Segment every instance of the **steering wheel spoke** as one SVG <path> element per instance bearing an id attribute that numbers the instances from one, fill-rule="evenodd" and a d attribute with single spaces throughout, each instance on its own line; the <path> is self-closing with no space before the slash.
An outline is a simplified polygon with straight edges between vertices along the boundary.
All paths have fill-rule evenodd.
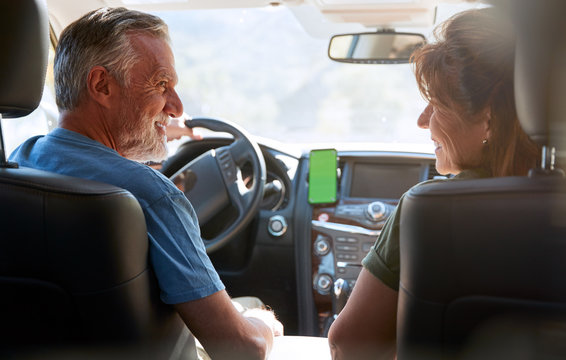
<path id="1" fill-rule="evenodd" d="M 197 118 L 184 122 L 189 127 L 202 127 L 213 131 L 229 133 L 234 136 L 234 142 L 230 145 L 211 150 L 201 155 L 185 165 L 170 178 L 185 194 L 195 209 L 201 226 L 208 221 L 217 217 L 229 205 L 236 210 L 236 219 L 211 239 L 203 239 L 208 253 L 216 251 L 231 240 L 250 223 L 257 213 L 262 199 L 266 176 L 265 162 L 259 146 L 250 137 L 245 130 L 234 124 L 225 121 L 214 119 Z M 238 175 L 238 168 L 247 163 L 250 164 L 253 176 L 251 189 L 246 189 Z"/>
<path id="2" fill-rule="evenodd" d="M 227 148 L 231 155 L 237 165 L 241 166 L 247 161 L 249 161 L 249 149 L 248 145 L 245 140 L 241 139 L 235 139 L 235 141 L 230 145 Z"/>
<path id="3" fill-rule="evenodd" d="M 241 215 L 249 205 L 249 201 L 244 194 L 241 194 L 237 184 L 234 183 L 227 188 L 228 195 L 230 199 L 231 204 L 236 210 L 239 218 Z"/>
<path id="4" fill-rule="evenodd" d="M 233 158 L 231 152 L 227 147 L 224 147 L 216 149 L 216 157 L 219 168 L 223 176 L 224 181 L 227 186 L 237 181 L 237 171 L 238 171 L 236 163 Z"/>

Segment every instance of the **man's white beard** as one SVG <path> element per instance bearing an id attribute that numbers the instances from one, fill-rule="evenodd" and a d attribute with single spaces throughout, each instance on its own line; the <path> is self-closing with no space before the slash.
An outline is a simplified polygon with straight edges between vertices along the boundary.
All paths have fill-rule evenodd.
<path id="1" fill-rule="evenodd" d="M 144 163 L 149 161 L 156 162 L 160 162 L 166 159 L 168 154 L 166 145 L 163 143 L 156 146 L 142 140 L 123 151 L 122 155 L 127 158 L 131 160 Z"/>
<path id="2" fill-rule="evenodd" d="M 131 106 L 122 106 L 120 120 L 124 123 L 117 139 L 117 146 L 123 156 L 131 160 L 142 162 L 147 162 L 149 161 L 160 162 L 167 158 L 167 141 L 165 136 L 159 137 L 154 125 L 156 118 L 151 118 L 145 114 L 135 114 L 139 116 L 131 115 L 126 109 L 136 109 L 133 105 L 131 101 L 125 99 L 125 103 Z M 162 114 L 158 116 L 166 116 Z"/>

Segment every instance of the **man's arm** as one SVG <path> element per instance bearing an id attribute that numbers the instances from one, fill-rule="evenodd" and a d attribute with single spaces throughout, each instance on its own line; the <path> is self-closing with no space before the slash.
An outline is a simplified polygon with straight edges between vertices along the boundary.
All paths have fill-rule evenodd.
<path id="1" fill-rule="evenodd" d="M 396 321 L 398 292 L 390 288 L 364 268 L 361 272 L 351 295 L 346 305 L 332 325 L 329 331 L 328 337 L 333 359 L 394 359 L 396 352 Z"/>
<path id="2" fill-rule="evenodd" d="M 243 316 L 235 308 L 226 292 L 223 290 L 204 298 L 175 305 L 175 308 L 187 326 L 203 346 L 212 359 L 265 359 L 271 350 L 272 346 L 274 333 L 278 335 L 282 332 L 282 326 L 271 312 L 264 310 L 256 309 L 244 312 Z"/>

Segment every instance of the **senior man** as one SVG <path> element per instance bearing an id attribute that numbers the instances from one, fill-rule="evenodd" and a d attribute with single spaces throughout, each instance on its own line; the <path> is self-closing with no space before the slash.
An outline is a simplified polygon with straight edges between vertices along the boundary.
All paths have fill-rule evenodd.
<path id="1" fill-rule="evenodd" d="M 25 166 L 108 183 L 128 190 L 136 197 L 144 212 L 150 245 L 150 261 L 158 280 L 162 301 L 173 305 L 191 331 L 203 345 L 212 358 L 249 359 L 266 357 L 271 348 L 274 336 L 282 333 L 283 329 L 272 313 L 264 310 L 249 311 L 242 314 L 236 310 L 209 258 L 201 241 L 197 219 L 194 210 L 184 195 L 164 175 L 139 162 L 164 160 L 166 153 L 166 128 L 171 118 L 179 118 L 183 113 L 183 106 L 175 90 L 177 77 L 166 24 L 156 16 L 121 8 L 103 8 L 87 14 L 70 25 L 61 34 L 55 57 L 55 87 L 57 104 L 60 112 L 59 127 L 48 134 L 27 140 L 12 154 L 11 159 Z"/>

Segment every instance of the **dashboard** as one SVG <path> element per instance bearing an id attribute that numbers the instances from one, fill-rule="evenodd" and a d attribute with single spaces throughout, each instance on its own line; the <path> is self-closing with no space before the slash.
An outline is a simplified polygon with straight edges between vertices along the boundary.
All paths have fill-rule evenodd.
<path id="1" fill-rule="evenodd" d="M 283 145 L 263 142 L 259 144 L 266 163 L 266 183 L 260 209 L 251 225 L 224 248 L 209 256 L 231 296 L 257 296 L 274 309 L 289 335 L 324 336 L 335 316 L 344 305 L 361 269 L 361 262 L 378 237 L 382 228 L 404 192 L 419 182 L 437 177 L 434 155 L 421 153 L 377 151 L 346 151 L 339 148 L 337 152 L 336 195 L 333 202 L 313 204 L 309 203 L 309 184 L 310 151 Z M 167 177 L 205 151 L 230 144 L 231 140 L 224 138 L 208 138 L 203 140 L 187 142 L 164 165 L 162 171 Z M 245 167 L 239 168 L 244 184 L 251 177 L 251 169 Z M 210 229 L 200 224 L 203 233 Z"/>

